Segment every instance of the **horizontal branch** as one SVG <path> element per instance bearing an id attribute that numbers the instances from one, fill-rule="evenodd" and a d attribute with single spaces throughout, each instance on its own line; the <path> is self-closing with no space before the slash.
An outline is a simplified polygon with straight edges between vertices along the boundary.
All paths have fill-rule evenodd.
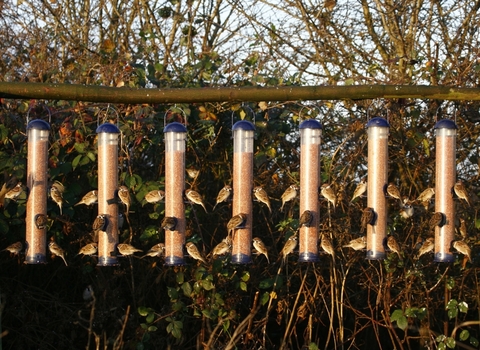
<path id="1" fill-rule="evenodd" d="M 311 100 L 352 100 L 386 98 L 411 98 L 449 100 L 480 100 L 480 88 L 458 88 L 443 86 L 376 85 L 348 86 L 291 86 L 269 87 L 227 87 L 159 89 L 155 88 L 139 88 L 92 86 L 68 84 L 18 83 L 0 82 L 0 98 L 29 99 L 64 100 L 133 104 L 146 103 L 183 103 L 257 101 L 288 101 Z"/>

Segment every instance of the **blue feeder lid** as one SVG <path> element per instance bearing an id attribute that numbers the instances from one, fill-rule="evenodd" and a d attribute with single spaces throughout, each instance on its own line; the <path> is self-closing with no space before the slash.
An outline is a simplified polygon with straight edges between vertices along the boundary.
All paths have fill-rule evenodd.
<path id="1" fill-rule="evenodd" d="M 373 127 L 389 127 L 389 123 L 388 122 L 385 118 L 379 117 L 375 117 L 371 119 L 370 119 L 366 125 L 366 128 Z"/>
<path id="2" fill-rule="evenodd" d="M 255 129 L 255 127 L 253 123 L 249 121 L 244 120 L 240 120 L 242 121 L 239 121 L 234 124 L 232 129 L 233 131 L 238 130 L 249 130 L 254 131 Z"/>
<path id="3" fill-rule="evenodd" d="M 27 126 L 27 130 L 33 129 L 40 130 L 50 130 L 50 124 L 40 119 L 36 119 L 31 121 L 30 121 Z"/>
<path id="4" fill-rule="evenodd" d="M 187 131 L 185 125 L 182 124 L 178 122 L 174 122 L 167 124 L 164 128 L 164 133 L 171 132 L 182 133 L 186 133 Z"/>
<path id="5" fill-rule="evenodd" d="M 318 120 L 313 119 L 309 119 L 304 121 L 300 124 L 299 129 L 322 129 L 322 125 L 321 124 Z"/>
<path id="6" fill-rule="evenodd" d="M 455 122 L 452 120 L 446 119 L 444 119 L 439 121 L 435 124 L 434 129 L 458 129 L 458 128 Z"/>
<path id="7" fill-rule="evenodd" d="M 120 133 L 120 132 L 117 126 L 113 124 L 109 123 L 105 123 L 97 127 L 96 132 L 97 133 Z"/>

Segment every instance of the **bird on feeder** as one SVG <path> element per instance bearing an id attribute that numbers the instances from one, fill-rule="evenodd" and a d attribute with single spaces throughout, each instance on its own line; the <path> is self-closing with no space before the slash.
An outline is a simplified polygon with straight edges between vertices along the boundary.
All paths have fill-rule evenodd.
<path id="1" fill-rule="evenodd" d="M 165 196 L 165 192 L 162 190 L 152 190 L 146 194 L 144 198 L 147 203 L 155 204 L 163 200 Z"/>
<path id="2" fill-rule="evenodd" d="M 213 258 L 214 258 L 219 255 L 223 255 L 227 254 L 231 252 L 232 244 L 231 240 L 227 237 L 228 238 L 224 238 L 220 243 L 215 246 L 211 253 Z"/>
<path id="3" fill-rule="evenodd" d="M 138 249 L 133 246 L 129 244 L 123 243 L 117 245 L 117 249 L 119 253 L 123 256 L 128 256 L 132 255 L 137 252 L 143 252 L 142 250 Z"/>
<path id="4" fill-rule="evenodd" d="M 228 236 L 232 238 L 231 232 L 235 230 L 236 229 L 240 228 L 245 225 L 247 219 L 247 215 L 243 213 L 241 213 L 232 217 L 227 224 Z"/>
<path id="5" fill-rule="evenodd" d="M 231 195 L 233 190 L 231 186 L 227 185 L 225 185 L 218 193 L 217 197 L 216 198 L 216 202 L 213 208 L 214 211 L 216 207 L 219 203 L 227 201 Z"/>
<path id="6" fill-rule="evenodd" d="M 98 193 L 96 190 L 92 190 L 85 194 L 79 202 L 74 205 L 75 206 L 83 204 L 89 206 L 94 204 L 97 203 L 98 199 Z"/>
<path id="7" fill-rule="evenodd" d="M 282 249 L 280 253 L 280 257 L 283 259 L 283 263 L 285 263 L 286 260 L 289 254 L 290 254 L 294 251 L 297 246 L 298 242 L 298 236 L 295 234 L 289 237 L 289 238 Z"/>
<path id="8" fill-rule="evenodd" d="M 98 233 L 98 231 L 105 231 L 108 223 L 107 217 L 103 214 L 99 214 L 95 219 L 92 225 L 92 230 L 93 228 L 94 233 Z"/>
<path id="9" fill-rule="evenodd" d="M 85 256 L 89 256 L 93 255 L 97 253 L 97 243 L 90 243 L 80 248 L 80 249 L 77 255 L 77 256 L 81 254 Z"/>
<path id="10" fill-rule="evenodd" d="M 161 228 L 165 230 L 174 231 L 177 224 L 177 218 L 168 216 L 164 218 L 161 223 Z"/>
<path id="11" fill-rule="evenodd" d="M 434 249 L 434 238 L 432 237 L 430 237 L 426 239 L 420 248 L 419 247 L 418 253 L 416 258 L 418 259 L 423 255 L 427 253 L 432 252 Z"/>
<path id="12" fill-rule="evenodd" d="M 22 250 L 23 249 L 23 245 L 22 242 L 17 242 L 8 246 L 4 249 L 1 251 L 7 251 L 12 255 L 14 256 L 19 254 Z"/>
<path id="13" fill-rule="evenodd" d="M 453 189 L 455 193 L 459 199 L 463 199 L 467 204 L 469 207 L 470 205 L 470 203 L 468 193 L 462 181 L 458 181 L 454 186 Z"/>
<path id="14" fill-rule="evenodd" d="M 205 264 L 207 263 L 196 246 L 193 242 L 187 242 L 185 246 L 188 254 L 193 258 L 202 262 Z"/>
<path id="15" fill-rule="evenodd" d="M 46 228 L 48 223 L 47 216 L 44 214 L 37 214 L 36 216 L 35 214 L 34 221 L 36 226 L 38 230 L 42 230 Z"/>
<path id="16" fill-rule="evenodd" d="M 148 256 L 151 257 L 160 257 L 164 254 L 165 250 L 165 246 L 164 243 L 158 243 L 151 247 L 144 256 L 140 257 L 143 258 Z"/>
<path id="17" fill-rule="evenodd" d="M 313 213 L 309 210 L 304 210 L 304 211 L 301 215 L 299 221 L 299 228 L 304 226 L 305 227 L 310 227 L 313 221 Z"/>
<path id="18" fill-rule="evenodd" d="M 342 246 L 345 248 L 351 248 L 355 250 L 362 250 L 366 248 L 366 240 L 365 236 L 361 236 L 361 237 L 351 240 L 348 244 Z"/>

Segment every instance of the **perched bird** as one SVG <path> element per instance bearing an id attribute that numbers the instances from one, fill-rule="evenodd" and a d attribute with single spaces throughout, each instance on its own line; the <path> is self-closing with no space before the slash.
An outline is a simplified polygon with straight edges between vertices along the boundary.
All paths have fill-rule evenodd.
<path id="1" fill-rule="evenodd" d="M 330 238 L 327 234 L 322 234 L 320 246 L 325 252 L 333 257 L 335 257 L 334 247 Z"/>
<path id="2" fill-rule="evenodd" d="M 281 205 L 280 211 L 283 211 L 283 208 L 286 202 L 294 200 L 297 197 L 299 189 L 299 186 L 298 186 L 294 184 L 292 185 L 290 185 L 284 192 L 281 197 L 282 201 L 282 207 Z"/>
<path id="3" fill-rule="evenodd" d="M 11 255 L 17 255 L 22 251 L 23 247 L 23 246 L 22 242 L 17 242 L 10 245 L 1 251 L 6 251 L 10 252 Z"/>
<path id="4" fill-rule="evenodd" d="M 165 216 L 161 223 L 161 228 L 165 230 L 174 231 L 177 224 L 177 220 L 175 217 Z"/>
<path id="5" fill-rule="evenodd" d="M 238 228 L 240 228 L 245 225 L 247 219 L 247 215 L 243 213 L 241 213 L 232 217 L 227 224 L 228 235 L 230 236 L 230 233 L 234 230 Z"/>
<path id="6" fill-rule="evenodd" d="M 162 190 L 152 190 L 146 194 L 144 198 L 147 203 L 151 203 L 152 204 L 157 203 L 163 200 L 165 196 L 165 192 Z"/>
<path id="7" fill-rule="evenodd" d="M 268 252 L 267 248 L 261 239 L 257 237 L 254 237 L 252 240 L 254 248 L 260 253 L 258 254 L 263 254 L 266 258 L 268 263 L 269 263 Z"/>
<path id="8" fill-rule="evenodd" d="M 186 190 L 185 191 L 185 195 L 189 201 L 195 204 L 200 205 L 202 206 L 205 211 L 206 213 L 207 211 L 207 210 L 203 202 L 203 199 L 201 195 L 197 192 L 193 190 L 189 189 L 188 189 Z"/>
<path id="9" fill-rule="evenodd" d="M 88 206 L 92 205 L 98 201 L 98 194 L 97 190 L 92 190 L 85 194 L 79 202 L 74 205 L 75 206 L 83 204 Z"/>
<path id="10" fill-rule="evenodd" d="M 301 215 L 299 221 L 299 228 L 304 226 L 306 227 L 310 227 L 312 223 L 313 219 L 313 213 L 309 210 L 304 210 L 304 211 Z"/>
<path id="11" fill-rule="evenodd" d="M 124 204 L 126 208 L 125 213 L 126 216 L 128 216 L 131 203 L 131 200 L 128 188 L 126 186 L 122 185 L 123 186 L 120 186 L 117 193 L 118 197 L 123 204 Z"/>
<path id="12" fill-rule="evenodd" d="M 216 245 L 212 251 L 212 254 L 213 258 L 214 258 L 219 255 L 224 255 L 228 253 L 230 253 L 232 247 L 231 240 L 227 237 L 228 238 L 224 238 L 220 243 Z"/>
<path id="13" fill-rule="evenodd" d="M 215 206 L 214 204 L 213 211 L 219 203 L 227 201 L 231 195 L 232 191 L 233 190 L 231 186 L 227 185 L 225 185 L 219 192 L 217 196 Z"/>
<path id="14" fill-rule="evenodd" d="M 405 219 L 407 219 L 413 216 L 414 212 L 414 209 L 412 205 L 406 204 L 402 206 L 399 213 Z"/>
<path id="15" fill-rule="evenodd" d="M 91 285 L 88 285 L 84 290 L 82 294 L 82 296 L 83 300 L 87 302 L 93 300 L 94 296 L 94 294 L 93 289 Z"/>
<path id="16" fill-rule="evenodd" d="M 92 228 L 95 233 L 96 233 L 99 231 L 105 231 L 108 224 L 108 221 L 105 215 L 101 214 L 95 218 L 95 219 L 92 225 Z"/>
<path id="17" fill-rule="evenodd" d="M 332 204 L 334 209 L 335 209 L 337 198 L 335 193 L 333 189 L 330 184 L 323 184 L 321 187 L 321 195 L 325 198 Z"/>
<path id="18" fill-rule="evenodd" d="M 355 189 L 352 197 L 351 202 L 358 197 L 362 196 L 366 191 L 367 189 L 367 183 L 365 180 L 361 180 L 360 182 Z"/>
<path id="19" fill-rule="evenodd" d="M 462 181 L 458 181 L 454 186 L 453 188 L 455 193 L 459 199 L 462 199 L 470 206 L 469 198 L 467 190 L 466 190 Z"/>
<path id="20" fill-rule="evenodd" d="M 81 254 L 85 256 L 86 255 L 90 256 L 96 254 L 97 252 L 97 243 L 90 243 L 80 248 L 80 249 L 77 255 L 77 256 Z"/>
<path id="21" fill-rule="evenodd" d="M 151 257 L 160 257 L 164 254 L 165 250 L 165 246 L 164 243 L 158 243 L 151 247 L 144 256 L 140 257 L 143 258 L 148 256 Z"/>
<path id="22" fill-rule="evenodd" d="M 463 240 L 467 239 L 468 237 L 468 235 L 466 223 L 464 219 L 462 218 L 460 218 L 460 225 L 459 229 L 460 235 L 461 235 Z"/>
<path id="23" fill-rule="evenodd" d="M 6 193 L 8 192 L 16 186 L 17 182 L 17 180 L 15 176 L 14 176 L 4 183 L 3 184 L 0 190 L 0 206 L 3 206 Z"/>
<path id="24" fill-rule="evenodd" d="M 60 210 L 60 214 L 62 215 L 63 196 L 61 191 L 55 186 L 51 185 L 53 186 L 50 189 L 50 195 L 52 199 L 58 206 Z"/>
<path id="25" fill-rule="evenodd" d="M 402 201 L 400 192 L 398 188 L 392 183 L 391 183 L 387 186 L 386 190 L 387 194 L 391 197 L 399 200 Z"/>
<path id="26" fill-rule="evenodd" d="M 123 243 L 117 245 L 117 249 L 120 254 L 124 256 L 128 256 L 132 255 L 137 252 L 144 252 L 141 250 L 136 248 L 129 244 Z"/>
<path id="27" fill-rule="evenodd" d="M 61 257 L 64 262 L 67 267 L 68 265 L 65 259 L 64 254 L 65 254 L 64 251 L 56 242 L 52 241 L 48 243 L 49 250 L 53 255 Z"/>
<path id="28" fill-rule="evenodd" d="M 458 252 L 468 257 L 469 262 L 471 262 L 471 250 L 469 246 L 462 240 L 458 240 L 460 241 L 454 241 L 452 245 L 456 250 Z"/>
<path id="29" fill-rule="evenodd" d="M 185 246 L 188 254 L 193 258 L 202 262 L 205 264 L 206 264 L 206 262 L 204 258 L 202 256 L 200 252 L 193 242 L 187 242 Z"/>
<path id="30" fill-rule="evenodd" d="M 368 207 L 366 207 L 363 211 L 361 219 L 361 222 L 362 232 L 365 228 L 366 230 L 367 225 L 374 225 L 376 220 L 376 214 L 373 209 L 374 208 Z"/>
<path id="31" fill-rule="evenodd" d="M 271 214 L 271 211 L 272 213 L 270 202 L 270 200 L 267 193 L 266 192 L 261 186 L 258 186 L 253 189 L 253 191 L 255 196 L 258 201 L 264 203 L 268 208 Z"/>
<path id="32" fill-rule="evenodd" d="M 6 193 L 4 198 L 15 200 L 23 193 L 23 187 L 21 182 L 18 182 L 15 187 L 10 190 Z"/>
<path id="33" fill-rule="evenodd" d="M 420 194 L 416 200 L 416 201 L 421 203 L 428 202 L 429 202 L 435 193 L 435 189 L 433 188 L 427 188 Z"/>
<path id="34" fill-rule="evenodd" d="M 287 256 L 293 252 L 297 246 L 298 242 L 298 237 L 295 233 L 295 235 L 293 235 L 288 239 L 280 253 L 280 255 L 283 259 L 283 261 L 284 263 L 287 258 Z"/>
<path id="35" fill-rule="evenodd" d="M 432 216 L 429 221 L 429 227 L 433 229 L 435 229 L 436 226 L 442 227 L 445 223 L 446 219 L 445 214 L 444 214 L 440 212 L 435 212 Z"/>
<path id="36" fill-rule="evenodd" d="M 400 249 L 400 247 L 398 243 L 394 237 L 390 235 L 387 239 L 387 246 L 390 250 L 390 251 L 395 253 L 397 254 L 399 258 L 401 258 Z"/>
<path id="37" fill-rule="evenodd" d="M 47 226 L 47 216 L 44 214 L 36 214 L 34 218 L 35 226 L 36 224 L 37 229 L 41 230 L 46 228 Z"/>
<path id="38" fill-rule="evenodd" d="M 362 250 L 366 248 L 366 240 L 365 236 L 361 236 L 361 237 L 351 240 L 348 244 L 343 246 L 344 248 L 348 247 L 353 249 L 356 250 Z"/>
<path id="39" fill-rule="evenodd" d="M 63 194 L 65 191 L 65 187 L 62 183 L 57 180 L 51 185 L 51 187 L 55 187 L 59 192 Z"/>
<path id="40" fill-rule="evenodd" d="M 189 177 L 193 179 L 196 179 L 198 176 L 200 172 L 199 170 L 194 168 L 195 167 L 189 167 L 191 168 L 187 168 L 186 171 Z"/>
<path id="41" fill-rule="evenodd" d="M 434 248 L 434 238 L 432 237 L 430 237 L 426 239 L 421 246 L 418 251 L 417 258 L 418 259 L 423 255 L 427 253 L 432 252 Z"/>

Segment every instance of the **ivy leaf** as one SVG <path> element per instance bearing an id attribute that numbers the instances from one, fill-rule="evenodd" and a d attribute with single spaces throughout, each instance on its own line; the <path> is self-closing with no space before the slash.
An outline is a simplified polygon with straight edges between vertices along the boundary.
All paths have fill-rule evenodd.
<path id="1" fill-rule="evenodd" d="M 394 310 L 390 318 L 392 322 L 397 321 L 398 321 L 398 319 L 404 316 L 403 311 L 401 309 L 398 309 Z"/>
<path id="2" fill-rule="evenodd" d="M 468 339 L 470 335 L 468 330 L 463 330 L 460 334 L 459 336 L 460 340 L 464 341 Z"/>
<path id="3" fill-rule="evenodd" d="M 463 313 L 467 313 L 468 311 L 468 305 L 467 303 L 463 301 L 458 304 L 458 310 Z"/>
<path id="4" fill-rule="evenodd" d="M 452 337 L 448 337 L 445 342 L 447 347 L 453 349 L 454 349 L 456 345 L 456 341 Z"/>

